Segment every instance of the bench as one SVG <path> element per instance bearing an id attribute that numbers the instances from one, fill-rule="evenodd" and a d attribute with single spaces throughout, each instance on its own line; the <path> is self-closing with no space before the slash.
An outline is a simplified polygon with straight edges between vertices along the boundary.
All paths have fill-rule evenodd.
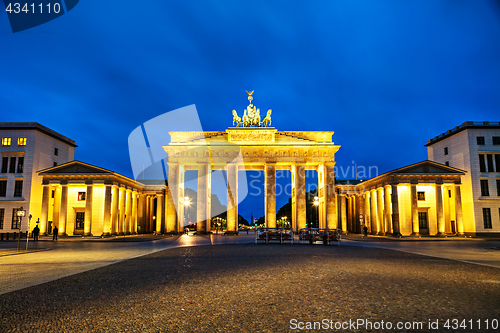
<path id="1" fill-rule="evenodd" d="M 259 241 L 263 241 L 267 244 L 272 241 L 277 241 L 281 244 L 283 244 L 287 241 L 293 243 L 294 236 L 292 228 L 257 228 L 255 232 L 255 242 L 257 245 Z"/>
<path id="2" fill-rule="evenodd" d="M 330 243 L 337 242 L 337 245 L 340 246 L 341 238 L 341 230 L 339 229 L 310 228 L 303 228 L 299 230 L 299 239 L 300 243 L 304 242 L 308 242 L 309 244 L 313 244 L 317 242 L 317 241 L 321 241 L 324 245 L 329 245 Z"/>

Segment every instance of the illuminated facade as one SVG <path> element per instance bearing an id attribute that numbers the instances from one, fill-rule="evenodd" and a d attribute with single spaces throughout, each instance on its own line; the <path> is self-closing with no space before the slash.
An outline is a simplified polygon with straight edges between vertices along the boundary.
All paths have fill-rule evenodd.
<path id="1" fill-rule="evenodd" d="M 227 176 L 228 232 L 238 233 L 238 171 L 259 170 L 265 173 L 264 196 L 266 226 L 276 227 L 276 170 L 287 170 L 291 171 L 292 206 L 291 226 L 296 230 L 306 227 L 305 170 L 316 170 L 318 175 L 319 228 L 340 228 L 344 232 L 360 233 L 365 225 L 371 235 L 394 235 L 398 236 L 470 234 L 483 233 L 477 222 L 477 215 L 469 203 L 475 196 L 467 182 L 475 171 L 455 162 L 460 153 L 453 140 L 461 133 L 468 133 L 465 129 L 430 142 L 429 157 L 432 161 L 425 161 L 401 168 L 362 182 L 335 181 L 335 155 L 340 147 L 332 142 L 333 131 L 280 131 L 272 127 L 230 127 L 226 131 L 208 132 L 170 132 L 171 142 L 163 147 L 169 157 L 168 188 L 165 184 L 147 185 L 111 171 L 73 160 L 75 143 L 62 136 L 48 135 L 38 128 L 26 129 L 17 133 L 9 132 L 10 144 L 1 149 L 9 164 L 13 155 L 24 155 L 26 166 L 21 174 L 0 173 L 0 179 L 15 184 L 16 178 L 32 179 L 28 188 L 24 189 L 22 200 L 0 199 L 0 205 L 6 212 L 24 205 L 34 217 L 30 229 L 34 229 L 35 223 L 39 218 L 41 233 L 49 233 L 56 224 L 60 233 L 71 235 L 90 235 L 99 236 L 157 232 L 178 233 L 183 231 L 184 209 L 175 209 L 183 206 L 186 170 L 198 171 L 196 223 L 199 232 L 210 232 L 211 206 L 211 176 L 215 170 L 224 170 Z M 500 178 L 490 167 L 490 160 L 497 161 L 493 141 L 490 145 L 476 151 L 479 179 L 487 179 L 491 183 Z M 440 161 L 435 152 L 444 148 L 440 144 L 447 144 L 450 161 Z M 479 199 L 481 215 L 486 203 L 498 211 L 498 199 L 486 200 Z M 55 165 L 52 159 L 54 148 L 58 148 L 60 160 L 67 163 Z M 498 219 L 492 218 L 492 232 L 498 232 Z M 482 173 L 481 155 L 484 156 L 488 175 Z M 7 219 L 13 218 L 5 214 L 2 232 L 15 231 L 5 227 Z M 15 185 L 8 185 L 6 193 L 14 192 Z M 13 141 L 20 142 L 20 146 L 12 147 Z M 496 137 L 496 131 L 484 137 Z M 475 131 L 468 134 L 475 137 Z"/>
<path id="2" fill-rule="evenodd" d="M 464 227 L 468 233 L 490 235 L 500 233 L 500 122 L 476 122 L 468 121 L 427 141 L 428 159 L 443 164 L 464 170 L 468 173 L 462 178 L 463 188 Z"/>
<path id="3" fill-rule="evenodd" d="M 26 211 L 26 215 L 21 221 L 21 230 L 25 232 L 28 228 L 29 215 L 33 217 L 31 222 L 33 228 L 35 223 L 40 216 L 41 210 L 42 177 L 37 174 L 39 170 L 65 163 L 74 159 L 74 150 L 76 146 L 74 141 L 40 124 L 33 122 L 20 122 L 18 123 L 0 123 L 0 136 L 1 140 L 0 153 L 0 232 L 19 232 L 19 220 L 16 213 L 21 207 Z"/>

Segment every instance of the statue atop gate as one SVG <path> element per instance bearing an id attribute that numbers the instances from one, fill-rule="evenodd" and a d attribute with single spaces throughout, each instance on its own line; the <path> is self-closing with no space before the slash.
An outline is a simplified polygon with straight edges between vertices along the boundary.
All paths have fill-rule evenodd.
<path id="1" fill-rule="evenodd" d="M 260 109 L 252 104 L 253 97 L 252 95 L 254 91 L 250 92 L 246 91 L 248 95 L 248 99 L 250 103 L 246 108 L 242 117 L 240 118 L 237 114 L 236 110 L 233 110 L 233 127 L 236 122 L 236 127 L 269 127 L 271 124 L 271 114 L 272 110 L 269 109 L 265 118 L 261 122 Z"/>

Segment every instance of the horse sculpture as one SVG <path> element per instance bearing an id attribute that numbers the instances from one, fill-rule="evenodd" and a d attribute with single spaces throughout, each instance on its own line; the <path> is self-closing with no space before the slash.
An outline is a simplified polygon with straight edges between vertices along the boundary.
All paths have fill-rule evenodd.
<path id="1" fill-rule="evenodd" d="M 235 110 L 231 111 L 233 112 L 233 125 L 234 127 L 236 121 L 236 126 L 239 127 L 240 127 L 241 123 L 241 118 L 238 116 L 236 111 Z"/>
<path id="2" fill-rule="evenodd" d="M 270 109 L 269 109 L 266 116 L 262 121 L 262 126 L 265 127 L 269 127 L 271 124 L 271 114 L 272 110 Z"/>

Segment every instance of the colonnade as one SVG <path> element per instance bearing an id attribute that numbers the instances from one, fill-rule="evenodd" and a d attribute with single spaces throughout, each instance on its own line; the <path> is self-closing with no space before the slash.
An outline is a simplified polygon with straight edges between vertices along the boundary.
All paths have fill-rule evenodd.
<path id="1" fill-rule="evenodd" d="M 99 235 L 128 235 L 140 233 L 164 232 L 165 211 L 164 198 L 164 191 L 148 191 L 125 184 L 113 182 L 95 182 L 89 179 L 84 182 L 74 183 L 62 180 L 62 181 L 47 182 L 43 184 L 42 195 L 42 206 L 40 220 L 40 231 L 43 235 L 48 233 L 49 221 L 52 221 L 52 226 L 57 226 L 59 234 L 67 235 L 80 234 L 84 236 Z M 79 214 L 84 216 L 84 221 L 76 221 Z M 83 222 L 83 228 L 78 229 L 76 223 Z M 76 198 L 80 193 L 85 193 L 85 198 Z"/>

